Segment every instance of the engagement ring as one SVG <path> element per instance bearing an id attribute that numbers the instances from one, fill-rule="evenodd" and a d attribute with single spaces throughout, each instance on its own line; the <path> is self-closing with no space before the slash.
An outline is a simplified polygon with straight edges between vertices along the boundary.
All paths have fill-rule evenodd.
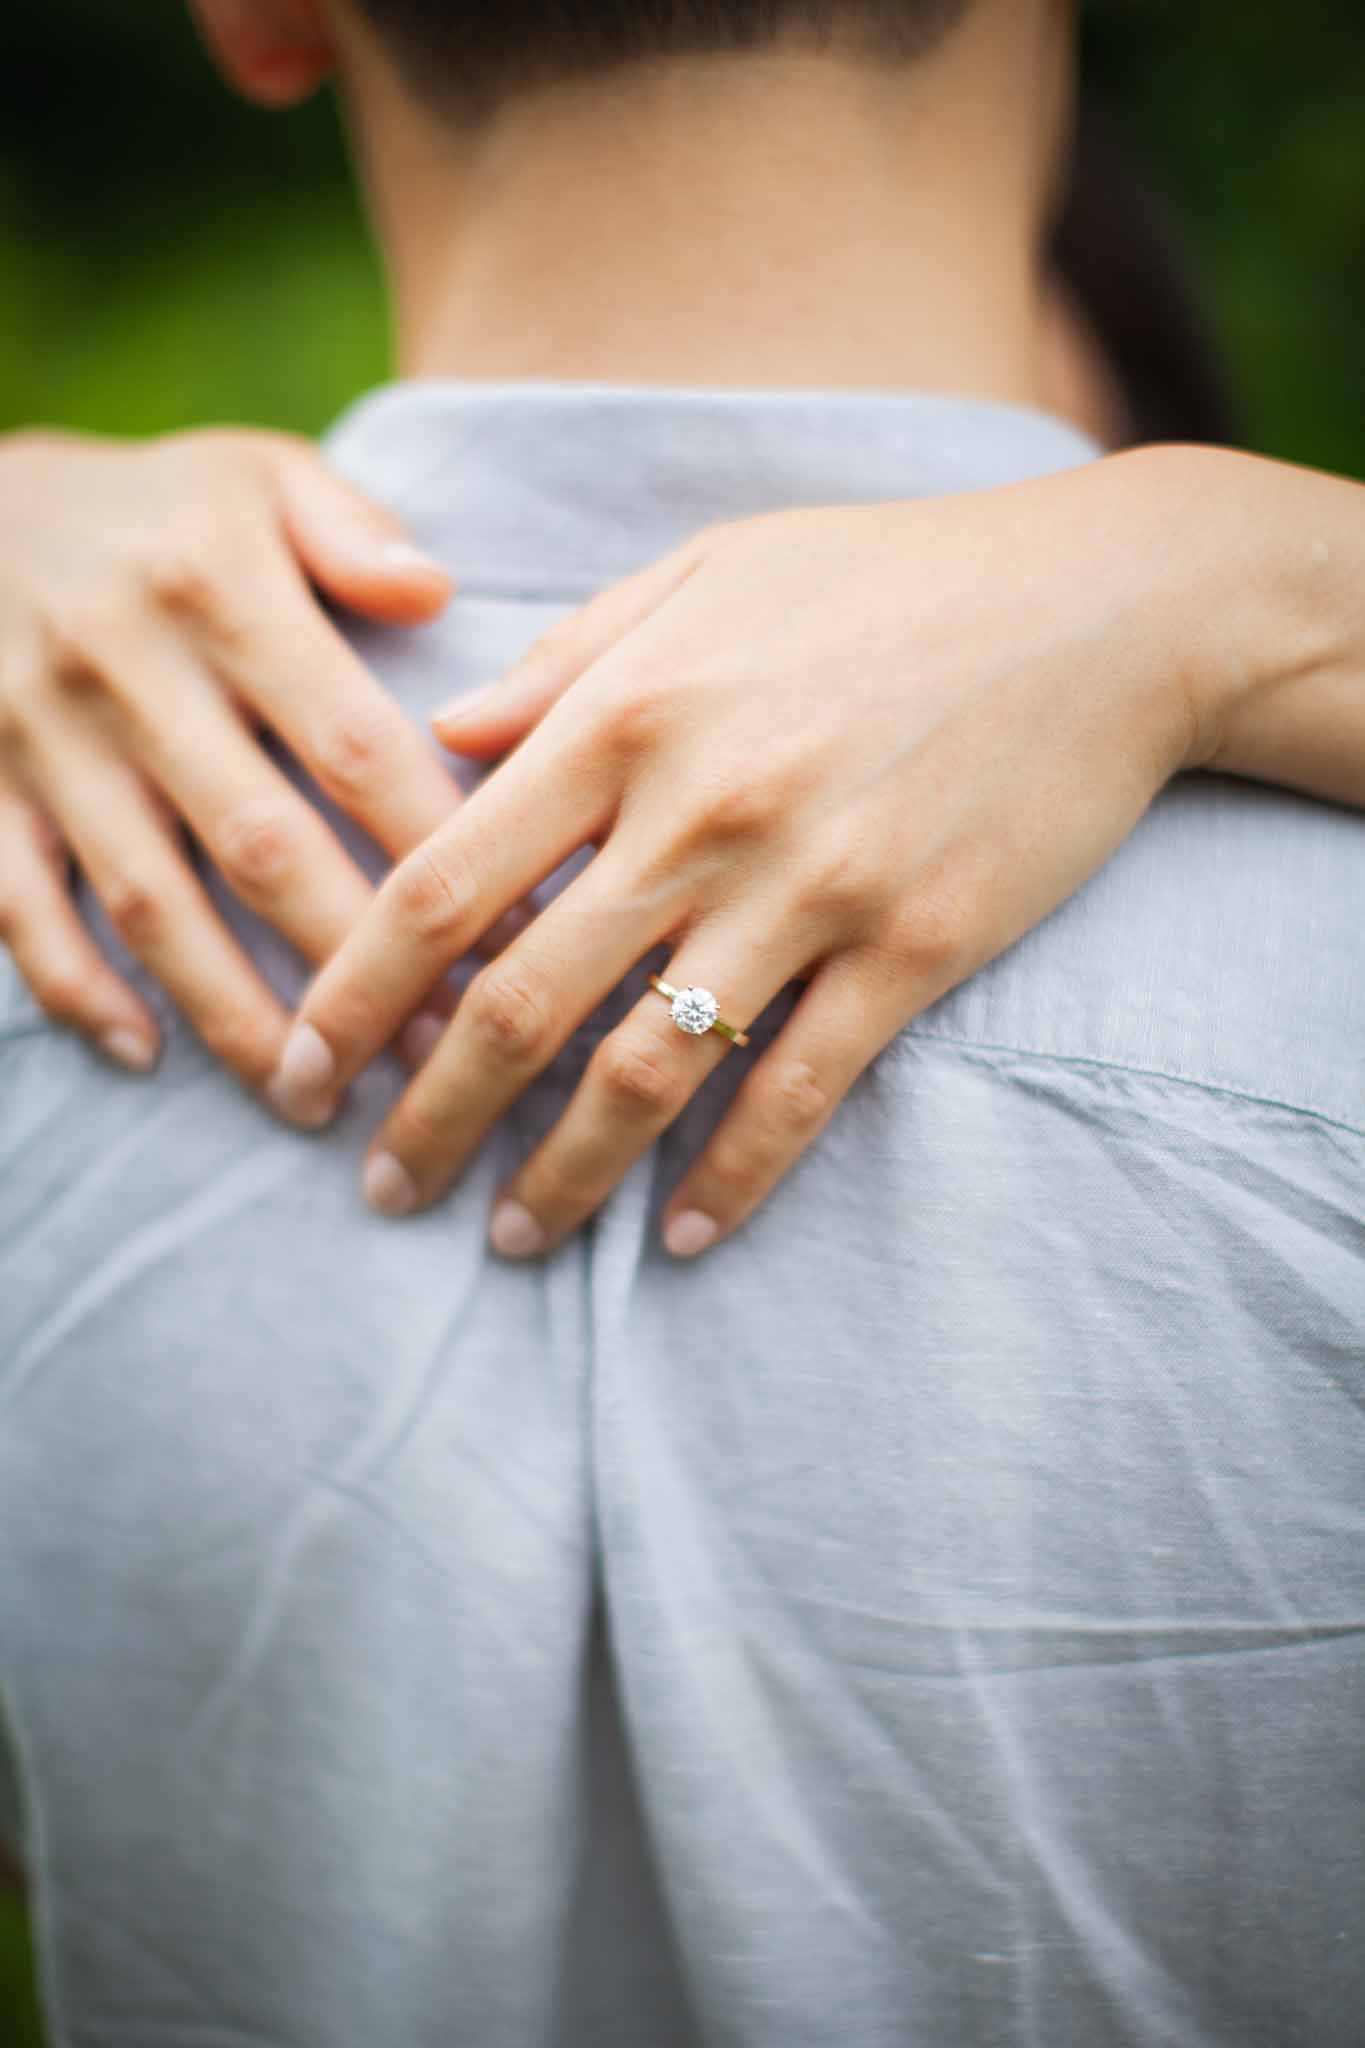
<path id="1" fill-rule="evenodd" d="M 717 999 L 711 991 L 701 986 L 692 986 L 676 989 L 660 976 L 650 974 L 650 985 L 670 1001 L 673 1019 L 686 1033 L 700 1035 L 714 1029 L 741 1047 L 749 1043 L 748 1033 L 721 1019 Z"/>

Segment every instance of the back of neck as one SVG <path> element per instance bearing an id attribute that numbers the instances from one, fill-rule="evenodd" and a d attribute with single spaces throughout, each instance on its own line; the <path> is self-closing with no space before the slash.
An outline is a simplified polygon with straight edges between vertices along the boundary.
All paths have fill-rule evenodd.
<path id="1" fill-rule="evenodd" d="M 1068 99 L 1066 9 L 1048 0 L 980 0 L 961 31 L 916 68 L 888 68 L 812 50 L 672 60 L 523 95 L 474 132 L 454 134 L 413 107 L 384 68 L 368 63 L 351 108 L 393 286 L 399 367 L 405 376 L 532 377 L 624 383 L 765 387 L 912 388 L 1040 403 L 1043 392 L 1038 244 Z"/>

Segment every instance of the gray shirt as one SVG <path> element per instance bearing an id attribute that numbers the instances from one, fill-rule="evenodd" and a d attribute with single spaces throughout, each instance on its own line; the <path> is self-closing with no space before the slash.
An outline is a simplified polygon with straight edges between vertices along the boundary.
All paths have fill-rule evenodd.
<path id="1" fill-rule="evenodd" d="M 323 1137 L 290 1132 L 243 1095 L 173 1017 L 155 1078 L 119 1076 L 41 1016 L 0 958 L 0 1697 L 15 1813 L 34 1887 L 48 2024 L 62 2048 L 831 2048 L 1356 2047 L 1365 2004 L 1365 823 L 1341 807 L 1201 773 L 1176 779 L 1101 871 L 1016 946 L 904 1027 L 769 1202 L 732 1239 L 688 1265 L 659 1248 L 661 1205 L 794 999 L 785 991 L 588 1227 L 545 1262 L 509 1266 L 486 1249 L 488 1198 L 564 1107 L 591 1048 L 642 992 L 651 955 L 525 1094 L 441 1205 L 397 1225 L 368 1213 L 357 1192 L 363 1144 L 402 1078 L 386 1055 Z M 561 610 L 712 520 L 792 504 L 949 493 L 1074 465 L 1096 452 L 1064 423 L 1012 407 L 911 396 L 425 383 L 373 393 L 332 434 L 332 452 L 459 575 L 448 616 L 412 635 L 355 629 L 353 639 L 414 718 L 493 675 Z M 304 980 L 289 950 L 217 889 L 225 913 L 287 996 Z M 587 848 L 541 887 L 569 887 Z"/>

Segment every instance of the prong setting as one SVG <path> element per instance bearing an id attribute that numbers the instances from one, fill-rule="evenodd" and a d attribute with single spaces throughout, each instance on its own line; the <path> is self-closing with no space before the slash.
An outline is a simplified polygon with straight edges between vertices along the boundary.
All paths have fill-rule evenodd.
<path id="1" fill-rule="evenodd" d="M 677 991 L 672 1000 L 671 1013 L 675 1022 L 686 1032 L 698 1035 L 708 1032 L 716 1023 L 719 1013 L 718 1001 L 714 994 L 704 987 L 690 985 Z"/>

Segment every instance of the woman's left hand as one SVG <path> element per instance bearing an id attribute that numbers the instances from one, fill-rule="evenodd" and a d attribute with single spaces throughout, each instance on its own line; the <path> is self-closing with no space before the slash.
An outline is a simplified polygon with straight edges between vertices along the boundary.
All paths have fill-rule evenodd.
<path id="1" fill-rule="evenodd" d="M 549 1250 L 585 1220 L 725 1056 L 752 1060 L 734 1100 L 667 1206 L 665 1243 L 683 1256 L 736 1229 L 820 1131 L 860 1072 L 912 1018 L 1028 931 L 1108 859 L 1171 775 L 1208 759 L 1214 742 L 1186 660 L 1149 612 L 1153 584 L 1184 585 L 1189 541 L 1118 470 L 1122 457 L 1040 482 L 926 503 L 783 512 L 712 529 L 564 620 L 484 696 L 435 721 L 448 746 L 505 760 L 419 849 L 400 863 L 308 994 L 271 1093 L 283 1112 L 311 1126 L 328 1121 L 347 1082 L 392 1036 L 475 935 L 590 841 L 597 855 L 466 988 L 449 1028 L 376 1137 L 364 1176 L 370 1202 L 393 1214 L 430 1204 L 524 1088 L 649 951 L 669 941 L 668 981 L 713 989 L 722 1018 L 746 1028 L 789 982 L 809 984 L 763 1053 L 734 1052 L 720 1033 L 684 1034 L 654 989 L 600 1042 L 563 1116 L 502 1193 L 491 1238 L 509 1256 Z"/>

